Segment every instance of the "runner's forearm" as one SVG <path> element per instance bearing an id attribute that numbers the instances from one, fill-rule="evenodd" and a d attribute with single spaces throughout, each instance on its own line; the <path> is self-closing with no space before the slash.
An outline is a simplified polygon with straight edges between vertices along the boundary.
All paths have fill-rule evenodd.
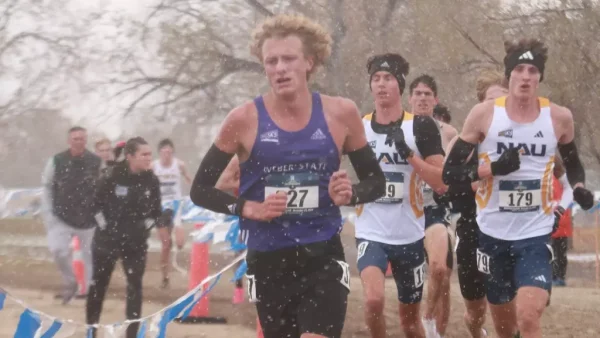
<path id="1" fill-rule="evenodd" d="M 415 171 L 434 191 L 439 192 L 445 190 L 446 186 L 442 179 L 442 167 L 438 167 L 429 163 L 417 156 L 413 156 L 408 159 L 408 163 L 412 165 Z"/>
<path id="2" fill-rule="evenodd" d="M 192 202 L 197 205 L 215 212 L 231 215 L 241 215 L 245 200 L 234 197 L 216 188 L 219 178 L 227 166 L 234 154 L 229 154 L 222 151 L 213 144 L 202 161 L 192 184 L 190 195 Z"/>
<path id="3" fill-rule="evenodd" d="M 359 183 L 353 185 L 353 194 L 352 199 L 349 205 L 353 205 L 362 204 L 374 201 L 386 194 L 385 193 L 386 179 L 377 160 L 376 155 L 368 144 L 363 147 L 355 151 L 349 153 L 348 155 L 353 167 L 355 170 L 359 179 Z"/>

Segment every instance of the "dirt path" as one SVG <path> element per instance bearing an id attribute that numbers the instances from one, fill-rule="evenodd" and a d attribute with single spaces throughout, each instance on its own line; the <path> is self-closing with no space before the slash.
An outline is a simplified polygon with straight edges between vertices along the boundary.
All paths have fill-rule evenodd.
<path id="1" fill-rule="evenodd" d="M 84 300 L 76 300 L 68 306 L 61 306 L 52 296 L 60 287 L 59 275 L 44 248 L 20 249 L 0 254 L 0 285 L 28 303 L 33 308 L 60 318 L 84 322 Z M 570 264 L 569 282 L 572 287 L 553 290 L 552 304 L 546 311 L 543 318 L 544 337 L 600 337 L 600 289 L 588 288 L 594 286 L 594 264 Z M 231 305 L 233 285 L 229 280 L 233 274 L 229 271 L 210 294 L 210 310 L 212 315 L 223 316 L 229 320 L 225 326 L 169 324 L 167 336 L 175 338 L 183 337 L 246 338 L 255 337 L 256 314 L 252 304 Z M 168 291 L 157 288 L 160 280 L 157 255 L 151 253 L 144 282 L 144 301 L 143 315 L 151 314 L 169 304 L 185 293 L 187 289 L 187 279 L 177 274 L 173 275 L 172 286 Z M 343 337 L 368 337 L 363 318 L 362 289 L 359 281 L 355 276 L 352 280 L 352 287 Z M 120 322 L 124 315 L 124 276 L 119 264 L 113 276 L 104 309 L 102 323 Z M 468 337 L 462 321 L 463 306 L 455 276 L 452 288 L 452 310 L 449 328 L 446 337 L 451 338 Z M 386 315 L 390 337 L 402 337 L 397 316 L 396 290 L 392 279 L 386 282 Z M 0 313 L 0 338 L 13 336 L 22 308 L 7 300 L 5 307 Z M 344 229 L 343 236 L 348 261 L 353 268 L 352 273 L 356 276 L 355 264 L 356 252 L 351 234 L 352 228 Z M 227 259 L 222 257 L 212 257 L 211 264 L 213 269 L 225 263 Z M 0 236 L 5 236 L 7 228 L 12 233 L 17 233 L 20 227 L 3 227 L 0 222 Z M 85 337 L 80 330 L 74 337 Z M 487 327 L 491 329 L 491 319 L 487 318 Z M 21 227 L 26 233 L 31 229 Z M 34 229 L 37 235 L 40 230 Z"/>

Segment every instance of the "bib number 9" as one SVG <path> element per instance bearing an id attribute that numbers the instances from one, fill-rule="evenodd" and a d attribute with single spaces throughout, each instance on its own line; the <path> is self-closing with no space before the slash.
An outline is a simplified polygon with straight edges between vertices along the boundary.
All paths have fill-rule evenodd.
<path id="1" fill-rule="evenodd" d="M 386 179 L 386 192 L 384 196 L 380 198 L 375 202 L 379 203 L 401 203 L 403 198 L 404 189 L 403 180 L 403 173 L 391 172 L 384 172 Z"/>

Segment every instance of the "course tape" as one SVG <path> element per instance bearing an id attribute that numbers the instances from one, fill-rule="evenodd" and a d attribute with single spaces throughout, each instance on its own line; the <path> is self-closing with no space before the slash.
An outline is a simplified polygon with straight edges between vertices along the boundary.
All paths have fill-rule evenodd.
<path id="1" fill-rule="evenodd" d="M 128 326 L 133 323 L 140 322 L 139 338 L 152 333 L 153 337 L 162 338 L 166 336 L 167 324 L 178 318 L 186 318 L 199 300 L 207 295 L 226 271 L 232 268 L 246 257 L 245 251 L 218 272 L 205 278 L 194 288 L 168 306 L 148 316 L 138 319 L 109 324 L 98 324 L 90 325 L 67 319 L 61 319 L 31 308 L 22 300 L 14 296 L 5 289 L 0 288 L 0 310 L 4 309 L 5 301 L 9 300 L 21 305 L 24 309 L 20 317 L 15 333 L 14 338 L 52 338 L 58 334 L 62 337 L 69 337 L 75 333 L 76 328 L 85 327 L 86 332 L 91 336 L 91 327 L 104 331 L 104 337 L 116 338 L 122 336 Z"/>

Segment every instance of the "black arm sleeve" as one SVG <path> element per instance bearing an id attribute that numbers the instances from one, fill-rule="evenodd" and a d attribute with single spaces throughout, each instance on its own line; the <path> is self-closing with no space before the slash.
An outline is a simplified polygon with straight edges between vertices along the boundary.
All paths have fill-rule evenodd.
<path id="1" fill-rule="evenodd" d="M 559 144 L 558 147 L 561 156 L 563 160 L 568 180 L 571 185 L 572 186 L 578 183 L 585 183 L 585 171 L 582 163 L 579 157 L 578 153 L 577 148 L 574 141 L 566 144 Z"/>
<path id="2" fill-rule="evenodd" d="M 371 202 L 381 197 L 385 194 L 386 179 L 377 160 L 376 155 L 368 144 L 363 147 L 348 154 L 351 163 L 356 172 L 360 182 L 354 185 L 353 186 L 353 194 L 352 199 L 349 205 L 356 205 Z"/>
<path id="3" fill-rule="evenodd" d="M 231 159 L 234 155 L 223 152 L 213 144 L 202 161 L 193 181 L 190 193 L 190 198 L 194 204 L 218 213 L 241 216 L 243 205 L 245 201 L 232 196 L 216 188 L 215 185 Z"/>
<path id="4" fill-rule="evenodd" d="M 475 148 L 476 145 L 466 142 L 459 137 L 450 152 L 444 165 L 442 176 L 444 183 L 448 185 L 459 185 L 473 182 L 478 180 L 478 176 L 477 171 L 478 167 L 476 161 L 474 165 L 471 160 L 468 164 L 464 164 L 471 153 Z"/>
<path id="5" fill-rule="evenodd" d="M 433 118 L 426 116 L 416 115 L 414 118 L 414 123 L 413 130 L 414 132 L 416 145 L 423 159 L 433 155 L 445 155 L 443 148 L 440 130 Z"/>

